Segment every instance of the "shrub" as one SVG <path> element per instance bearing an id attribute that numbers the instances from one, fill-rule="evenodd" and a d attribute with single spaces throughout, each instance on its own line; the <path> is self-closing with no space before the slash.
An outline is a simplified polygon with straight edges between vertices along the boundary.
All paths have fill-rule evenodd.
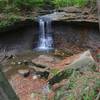
<path id="1" fill-rule="evenodd" d="M 0 0 L 0 11 L 2 11 L 7 4 L 7 1 L 5 0 Z"/>
<path id="2" fill-rule="evenodd" d="M 31 9 L 35 7 L 39 7 L 43 6 L 44 2 L 44 0 L 22 0 L 24 1 L 20 0 L 14 0 L 14 5 L 19 8 L 21 9 L 25 9 L 26 8 Z"/>
<path id="3" fill-rule="evenodd" d="M 66 6 L 73 5 L 73 0 L 52 0 L 52 2 L 56 8 L 58 8 Z"/>
<path id="4" fill-rule="evenodd" d="M 16 22 L 17 22 L 21 20 L 20 16 L 12 15 L 9 14 L 7 17 L 7 18 L 0 20 L 0 29 L 3 28 L 4 28 L 15 23 Z"/>
<path id="5" fill-rule="evenodd" d="M 16 13 L 20 10 L 18 8 L 13 5 L 8 5 L 4 8 L 3 12 L 7 14 L 12 12 L 15 13 Z"/>
<path id="6" fill-rule="evenodd" d="M 89 0 L 52 0 L 52 2 L 56 8 L 58 8 L 66 6 L 73 6 L 82 7 L 87 5 L 85 4 L 87 4 Z"/>
<path id="7" fill-rule="evenodd" d="M 86 5 L 88 2 L 88 0 L 74 0 L 74 5 L 79 6 L 77 7 L 82 7 L 86 6 Z"/>

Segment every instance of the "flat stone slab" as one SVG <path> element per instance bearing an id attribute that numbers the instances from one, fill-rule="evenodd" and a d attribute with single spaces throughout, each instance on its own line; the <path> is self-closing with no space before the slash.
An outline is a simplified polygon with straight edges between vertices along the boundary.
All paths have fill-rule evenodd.
<path id="1" fill-rule="evenodd" d="M 46 68 L 47 67 L 51 67 L 52 65 L 53 64 L 57 62 L 59 60 L 54 57 L 49 56 L 45 55 L 40 55 L 40 56 L 32 60 L 32 63 L 36 65 L 36 66 L 40 66 Z"/>
<path id="2" fill-rule="evenodd" d="M 56 21 L 60 21 L 64 20 L 65 21 L 76 21 L 80 22 L 84 21 L 89 22 L 94 22 L 98 23 L 99 17 L 95 14 L 91 14 L 91 13 L 90 9 L 86 8 L 82 9 L 80 9 L 76 7 L 64 7 L 66 8 L 61 8 L 57 11 L 53 12 L 55 13 L 47 14 L 39 17 L 43 19 L 44 17 L 44 20 L 51 19 L 49 20 Z"/>

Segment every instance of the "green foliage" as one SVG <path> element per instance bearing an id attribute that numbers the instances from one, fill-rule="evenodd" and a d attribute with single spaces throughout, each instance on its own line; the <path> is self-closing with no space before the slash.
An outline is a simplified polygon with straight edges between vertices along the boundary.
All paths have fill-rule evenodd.
<path id="1" fill-rule="evenodd" d="M 83 97 L 82 95 L 83 100 L 94 100 L 92 99 L 96 97 L 96 92 L 93 88 L 91 91 L 88 87 L 86 90 L 84 89 Z"/>
<path id="2" fill-rule="evenodd" d="M 64 7 L 68 6 L 72 6 L 83 7 L 87 5 L 87 3 L 89 7 L 93 6 L 93 8 L 96 4 L 96 0 L 0 0 L 0 13 L 3 13 L 5 17 L 6 14 L 12 13 L 18 15 L 23 15 L 27 13 L 28 14 L 32 13 L 30 11 L 38 8 L 42 10 L 44 8 L 51 9 L 52 7 L 52 9 Z M 4 21 L 3 18 L 1 22 L 0 20 L 0 27 L 2 27 L 10 24 L 18 20 L 19 18 L 15 16 L 10 15 L 12 16 L 7 16 L 7 19 L 4 18 Z M 69 54 L 65 53 L 65 56 L 69 55 L 68 56 L 72 54 Z M 100 58 L 100 55 L 97 55 L 97 58 Z M 56 71 L 54 71 L 53 74 L 56 74 Z M 27 17 L 31 19 L 32 19 L 31 15 L 30 17 Z M 29 11 L 28 13 L 26 12 Z"/>
<path id="3" fill-rule="evenodd" d="M 96 1 L 94 0 L 0 0 L 0 9 L 1 11 L 5 9 L 6 10 L 9 12 L 11 10 L 12 12 L 13 9 L 26 10 L 31 10 L 31 9 L 39 7 L 40 8 L 41 7 L 46 8 L 44 7 L 50 8 L 48 7 L 53 8 L 55 8 L 53 7 L 57 8 L 69 6 L 73 6 L 82 7 L 86 6 L 87 4 L 90 5 L 94 6 L 96 3 Z"/>
<path id="4" fill-rule="evenodd" d="M 2 11 L 7 4 L 7 0 L 0 0 L 0 11 Z"/>
<path id="5" fill-rule="evenodd" d="M 86 5 L 88 2 L 88 0 L 74 0 L 74 4 L 79 7 L 81 7 L 86 6 Z"/>
<path id="6" fill-rule="evenodd" d="M 8 17 L 9 22 L 16 22 L 20 20 L 20 17 L 15 15 L 10 15 L 9 19 Z"/>
<path id="7" fill-rule="evenodd" d="M 52 0 L 52 2 L 56 8 L 62 7 L 70 5 L 72 5 L 72 2 L 74 1 L 68 0 Z"/>
<path id="8" fill-rule="evenodd" d="M 95 76 L 93 73 L 93 77 L 91 72 L 91 75 L 87 76 L 88 75 L 87 73 L 84 77 L 84 73 L 83 75 L 80 73 L 76 71 L 73 71 L 73 72 L 66 82 L 65 81 L 65 85 L 60 87 L 60 88 L 57 89 L 55 93 L 57 94 L 54 96 L 54 100 L 96 100 L 98 94 L 100 89 L 100 79 L 95 77 L 100 75 L 99 72 L 97 75 L 95 72 Z"/>
<path id="9" fill-rule="evenodd" d="M 15 6 L 21 9 L 26 8 L 30 9 L 35 7 L 39 7 L 43 6 L 44 2 L 44 0 L 22 0 L 24 1 L 20 0 L 14 0 L 13 2 Z"/>
<path id="10" fill-rule="evenodd" d="M 0 21 L 0 28 L 4 28 L 20 20 L 20 17 L 15 15 L 7 15 L 10 16 L 5 19 Z"/>
<path id="11" fill-rule="evenodd" d="M 97 54 L 96 57 L 100 59 L 100 54 Z"/>
<path id="12" fill-rule="evenodd" d="M 77 86 L 76 82 L 76 78 L 78 73 L 77 71 L 73 71 L 73 72 L 64 86 L 59 88 L 56 92 L 56 95 L 54 96 L 54 100 L 75 100 L 75 98 L 74 94 L 70 94 L 72 93 L 68 92 Z"/>
<path id="13" fill-rule="evenodd" d="M 100 79 L 96 79 L 95 84 L 95 88 L 94 86 L 95 90 L 100 89 Z"/>
<path id="14" fill-rule="evenodd" d="M 8 5 L 4 8 L 3 12 L 8 14 L 9 13 L 13 12 L 16 13 L 20 10 L 19 9 L 13 5 Z"/>
<path id="15" fill-rule="evenodd" d="M 86 5 L 88 2 L 88 0 L 52 0 L 52 3 L 56 6 L 54 7 L 58 8 L 66 6 L 74 6 L 81 7 L 86 6 Z"/>
<path id="16" fill-rule="evenodd" d="M 9 25 L 9 22 L 5 20 L 6 21 L 0 21 L 0 28 L 3 28 Z"/>
<path id="17" fill-rule="evenodd" d="M 51 75 L 54 76 L 60 71 L 57 69 L 52 69 L 51 71 Z"/>

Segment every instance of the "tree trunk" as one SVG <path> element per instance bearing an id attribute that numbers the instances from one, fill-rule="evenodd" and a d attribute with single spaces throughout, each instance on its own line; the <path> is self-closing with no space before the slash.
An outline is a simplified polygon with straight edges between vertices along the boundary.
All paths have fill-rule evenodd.
<path id="1" fill-rule="evenodd" d="M 13 89 L 9 83 L 7 79 L 1 69 L 2 67 L 0 64 L 0 100 L 19 100 L 19 99 L 16 94 L 13 90 Z"/>
<path id="2" fill-rule="evenodd" d="M 99 30 L 100 28 L 100 0 L 97 0 L 97 4 L 98 12 L 99 24 Z"/>

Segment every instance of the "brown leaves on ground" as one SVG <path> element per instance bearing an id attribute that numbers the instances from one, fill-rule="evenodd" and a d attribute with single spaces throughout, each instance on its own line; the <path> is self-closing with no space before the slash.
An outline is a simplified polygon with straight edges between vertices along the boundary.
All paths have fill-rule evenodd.
<path id="1" fill-rule="evenodd" d="M 39 79 L 34 80 L 33 81 L 32 76 L 30 76 L 26 78 L 19 76 L 21 75 L 16 74 L 16 75 L 12 77 L 11 82 L 11 84 L 13 87 L 18 96 L 19 96 L 20 100 L 31 100 L 31 95 L 33 92 L 37 92 L 37 93 L 42 91 L 42 89 L 41 89 L 46 82 L 45 80 Z"/>

